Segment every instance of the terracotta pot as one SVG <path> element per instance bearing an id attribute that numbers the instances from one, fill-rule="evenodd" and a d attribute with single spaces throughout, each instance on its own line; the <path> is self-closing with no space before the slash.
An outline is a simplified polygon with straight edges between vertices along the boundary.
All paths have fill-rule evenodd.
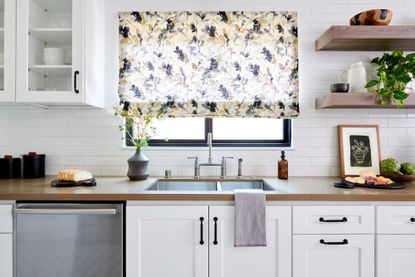
<path id="1" fill-rule="evenodd" d="M 149 175 L 148 170 L 149 159 L 145 156 L 141 150 L 137 149 L 134 155 L 129 158 L 128 160 L 128 164 L 129 166 L 127 176 L 128 176 L 130 180 L 135 181 L 143 180 L 147 179 Z"/>

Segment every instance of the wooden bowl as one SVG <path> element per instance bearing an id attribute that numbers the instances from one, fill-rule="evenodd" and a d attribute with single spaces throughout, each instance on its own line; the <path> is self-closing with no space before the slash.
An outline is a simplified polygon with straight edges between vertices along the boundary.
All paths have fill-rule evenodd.
<path id="1" fill-rule="evenodd" d="M 387 9 L 372 9 L 374 10 L 370 10 L 362 12 L 358 14 L 357 14 L 350 19 L 350 25 L 380 25 L 387 26 L 391 22 L 392 16 L 392 11 Z"/>
<path id="2" fill-rule="evenodd" d="M 411 182 L 415 181 L 415 175 L 405 175 L 390 173 L 382 173 L 381 175 L 385 177 L 389 178 L 394 181 L 397 182 Z"/>

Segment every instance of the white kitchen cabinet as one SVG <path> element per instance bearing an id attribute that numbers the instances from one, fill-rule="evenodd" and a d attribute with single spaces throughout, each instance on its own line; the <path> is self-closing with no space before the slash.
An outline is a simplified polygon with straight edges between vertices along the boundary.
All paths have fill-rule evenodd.
<path id="1" fill-rule="evenodd" d="M 266 225 L 267 247 L 234 247 L 234 239 L 235 209 L 231 206 L 210 206 L 209 232 L 210 236 L 209 267 L 210 277 L 250 277 L 254 276 L 269 277 L 291 277 L 291 207 L 268 206 L 266 212 Z"/>
<path id="2" fill-rule="evenodd" d="M 13 235 L 11 234 L 2 234 L 1 232 L 0 237 L 0 276 L 3 277 L 12 277 L 13 275 Z"/>
<path id="3" fill-rule="evenodd" d="M 414 277 L 414 271 L 413 264 L 415 256 L 415 235 L 377 235 L 377 277 Z"/>
<path id="4" fill-rule="evenodd" d="M 0 56 L 3 55 L 3 57 L 0 57 L 0 102 L 15 102 L 15 46 L 16 24 L 15 18 L 16 10 L 16 5 L 15 0 L 4 0 L 0 2 Z"/>
<path id="5" fill-rule="evenodd" d="M 267 207 L 267 247 L 234 247 L 234 206 L 127 206 L 126 227 L 126 242 L 127 277 L 163 277 L 167 276 L 218 277 L 232 276 L 245 277 L 257 276 L 266 277 L 291 277 L 291 207 Z"/>
<path id="6" fill-rule="evenodd" d="M 102 81 L 102 40 L 101 36 L 103 32 L 101 19 L 102 7 L 100 0 L 17 0 L 17 53 L 16 60 L 17 68 L 16 101 L 23 103 L 37 103 L 47 105 L 86 105 L 102 107 L 104 103 L 104 98 L 101 85 Z M 52 65 L 44 63 L 43 50 L 51 47 L 59 48 L 65 50 L 65 60 Z"/>
<path id="7" fill-rule="evenodd" d="M 293 277 L 374 277 L 374 236 L 370 235 L 293 235 Z"/>
<path id="8" fill-rule="evenodd" d="M 126 277 L 164 277 L 169 276 L 192 277 L 208 277 L 208 206 L 128 206 L 126 213 Z"/>

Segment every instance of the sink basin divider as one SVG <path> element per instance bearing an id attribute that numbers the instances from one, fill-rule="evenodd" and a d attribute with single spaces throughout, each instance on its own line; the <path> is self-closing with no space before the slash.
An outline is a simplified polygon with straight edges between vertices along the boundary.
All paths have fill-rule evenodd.
<path id="1" fill-rule="evenodd" d="M 222 186 L 220 181 L 217 181 L 216 184 L 216 191 L 222 191 Z"/>

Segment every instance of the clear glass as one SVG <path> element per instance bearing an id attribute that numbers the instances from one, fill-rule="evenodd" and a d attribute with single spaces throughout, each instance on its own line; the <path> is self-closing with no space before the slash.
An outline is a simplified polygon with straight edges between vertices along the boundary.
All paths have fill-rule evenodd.
<path id="1" fill-rule="evenodd" d="M 71 79 L 72 71 L 72 0 L 27 0 L 29 7 L 29 28 L 28 32 L 29 50 L 29 66 L 28 70 L 29 74 L 28 91 L 72 91 L 72 85 Z"/>
<path id="2" fill-rule="evenodd" d="M 4 26 L 5 26 L 4 22 L 5 6 L 5 2 L 4 0 L 0 0 L 0 91 L 4 91 L 4 46 L 5 42 L 4 31 Z"/>
<path id="3" fill-rule="evenodd" d="M 157 131 L 156 136 L 152 139 L 159 139 L 166 140 L 164 139 L 175 140 L 203 140 L 205 135 L 205 118 L 169 118 L 156 121 L 154 125 Z"/>
<path id="4" fill-rule="evenodd" d="M 283 140 L 283 119 L 252 118 L 213 118 L 213 139 L 216 140 Z"/>

